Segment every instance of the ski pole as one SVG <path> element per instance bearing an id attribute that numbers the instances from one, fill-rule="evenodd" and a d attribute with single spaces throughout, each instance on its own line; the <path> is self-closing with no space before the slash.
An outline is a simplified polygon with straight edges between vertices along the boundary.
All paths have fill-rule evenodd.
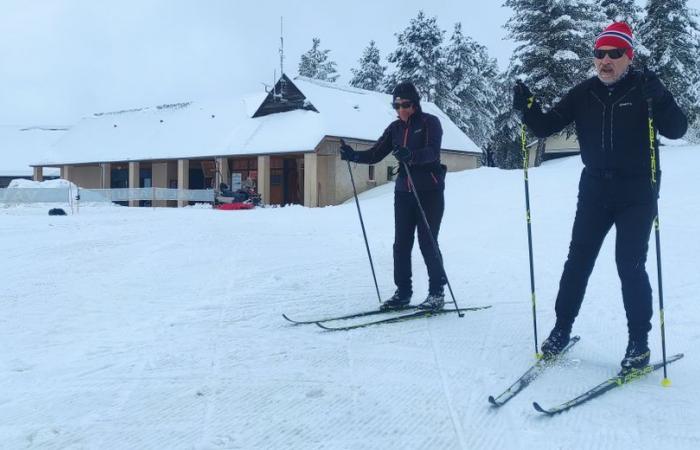
<path id="1" fill-rule="evenodd" d="M 656 139 L 656 133 L 653 116 L 653 102 L 651 98 L 647 98 L 648 125 L 651 163 L 651 182 L 654 193 L 655 210 L 656 214 L 654 220 L 655 237 L 657 264 L 657 271 L 659 298 L 659 306 L 660 328 L 662 346 L 663 366 L 664 377 L 661 384 L 665 387 L 669 387 L 671 382 L 667 374 L 667 364 L 665 334 L 665 327 L 661 260 L 660 237 L 660 227 L 658 207 L 658 199 L 659 187 L 657 177 L 658 173 L 657 168 L 660 164 Z"/>
<path id="2" fill-rule="evenodd" d="M 536 308 L 535 278 L 534 273 L 534 264 L 532 238 L 530 204 L 528 166 L 529 168 L 529 151 L 526 144 L 526 128 L 524 122 L 521 127 L 521 147 L 523 158 L 523 165 L 526 209 L 526 215 L 528 242 L 530 275 L 532 311 L 534 336 L 535 354 L 538 359 L 542 356 L 539 352 L 537 331 Z"/>
<path id="3" fill-rule="evenodd" d="M 366 232 L 362 216 L 353 175 L 350 164 L 349 159 L 347 162 L 348 171 L 350 176 L 355 201 L 360 222 L 362 230 L 367 253 L 371 269 L 376 291 L 379 303 L 381 303 L 381 298 L 379 290 L 372 258 L 369 246 Z M 345 145 L 345 141 L 341 138 L 340 141 L 341 145 Z"/>
<path id="4" fill-rule="evenodd" d="M 442 256 L 429 225 L 423 208 L 416 189 L 412 189 L 418 207 L 424 224 L 428 233 L 431 243 L 440 264 L 440 267 L 444 277 L 457 312 L 459 317 L 464 317 L 464 313 L 460 311 L 455 297 L 445 270 Z M 408 166 L 405 162 L 402 162 L 404 168 L 406 172 L 410 186 L 415 186 Z"/>

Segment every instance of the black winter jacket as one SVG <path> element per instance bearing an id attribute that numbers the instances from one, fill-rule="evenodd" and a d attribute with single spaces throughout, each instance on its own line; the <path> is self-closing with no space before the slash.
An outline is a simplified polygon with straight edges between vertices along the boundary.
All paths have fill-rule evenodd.
<path id="1" fill-rule="evenodd" d="M 650 177 L 651 170 L 647 103 L 641 92 L 642 72 L 631 70 L 625 77 L 610 87 L 606 86 L 596 77 L 590 78 L 571 89 L 562 100 L 547 113 L 543 113 L 536 102 L 524 113 L 524 122 L 539 137 L 543 138 L 562 130 L 573 121 L 575 125 L 582 159 L 589 174 L 610 174 L 622 178 Z M 660 134 L 668 138 L 675 139 L 682 137 L 687 130 L 687 118 L 676 103 L 672 95 L 667 91 L 663 99 L 654 103 L 654 122 Z"/>
<path id="2" fill-rule="evenodd" d="M 406 192 L 415 189 L 419 191 L 426 190 L 444 189 L 446 166 L 440 164 L 440 152 L 443 131 L 439 119 L 435 116 L 418 109 L 405 123 L 398 118 L 386 128 L 382 135 L 370 149 L 357 152 L 357 163 L 376 164 L 392 152 L 395 146 L 403 146 L 412 151 L 412 159 L 408 164 L 415 187 L 411 186 L 401 163 L 395 186 L 395 191 Z"/>

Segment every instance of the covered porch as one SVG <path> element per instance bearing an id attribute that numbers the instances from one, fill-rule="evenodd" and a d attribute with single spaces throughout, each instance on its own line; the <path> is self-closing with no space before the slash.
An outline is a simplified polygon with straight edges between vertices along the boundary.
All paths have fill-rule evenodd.
<path id="1" fill-rule="evenodd" d="M 297 204 L 311 206 L 308 183 L 315 187 L 315 182 L 307 183 L 305 176 L 305 162 L 309 161 L 315 166 L 316 155 L 312 153 L 291 153 L 287 154 L 242 156 L 234 155 L 219 157 L 164 160 L 129 161 L 53 166 L 59 168 L 61 178 L 87 189 L 162 188 L 184 190 L 218 190 L 222 182 L 234 191 L 246 187 L 250 187 L 262 196 L 263 203 L 271 205 L 282 205 Z M 159 207 L 178 206 L 186 206 L 189 202 L 181 201 L 156 200 L 152 203 L 134 200 L 128 202 L 128 206 L 155 206 Z M 33 169 L 33 180 L 44 181 L 44 167 L 36 165 Z"/>

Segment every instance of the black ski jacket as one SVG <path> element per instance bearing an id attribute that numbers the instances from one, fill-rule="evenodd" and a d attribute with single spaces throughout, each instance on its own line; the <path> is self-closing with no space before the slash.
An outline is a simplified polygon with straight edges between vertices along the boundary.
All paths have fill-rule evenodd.
<path id="1" fill-rule="evenodd" d="M 419 191 L 426 190 L 444 189 L 446 166 L 440 164 L 440 152 L 443 131 L 439 119 L 435 116 L 418 109 L 407 122 L 397 119 L 389 125 L 374 145 L 369 150 L 356 152 L 358 157 L 356 162 L 367 164 L 376 164 L 392 152 L 395 146 L 403 146 L 412 151 L 413 158 L 408 164 L 415 187 L 410 184 L 402 163 L 400 167 L 395 185 L 395 191 L 408 192 L 414 189 Z"/>
<path id="2" fill-rule="evenodd" d="M 543 138 L 562 130 L 574 121 L 582 159 L 588 173 L 593 176 L 624 178 L 651 177 L 651 155 L 650 151 L 647 102 L 641 92 L 642 72 L 631 70 L 625 77 L 610 87 L 606 86 L 596 76 L 579 84 L 569 91 L 562 100 L 547 113 L 543 113 L 536 101 L 524 114 L 524 122 L 538 137 Z M 662 100 L 654 103 L 654 122 L 660 134 L 671 139 L 681 138 L 687 130 L 687 118 L 678 106 L 670 92 L 666 91 Z"/>

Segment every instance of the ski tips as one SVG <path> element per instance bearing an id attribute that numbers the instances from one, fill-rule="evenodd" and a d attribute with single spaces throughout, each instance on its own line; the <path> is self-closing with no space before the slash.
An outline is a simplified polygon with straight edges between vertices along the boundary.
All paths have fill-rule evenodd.
<path id="1" fill-rule="evenodd" d="M 547 414 L 551 414 L 549 412 L 540 406 L 537 402 L 533 402 L 533 406 L 536 411 Z"/>
<path id="2" fill-rule="evenodd" d="M 282 313 L 282 317 L 287 321 L 294 325 L 308 324 L 313 322 L 296 320 L 291 318 L 284 313 Z"/>
<path id="3" fill-rule="evenodd" d="M 498 407 L 502 406 L 502 404 L 497 401 L 491 394 L 488 398 L 489 403 L 493 406 Z"/>
<path id="4" fill-rule="evenodd" d="M 335 331 L 336 329 L 325 326 L 322 323 L 318 322 L 314 322 L 317 326 L 325 330 L 330 331 Z"/>

